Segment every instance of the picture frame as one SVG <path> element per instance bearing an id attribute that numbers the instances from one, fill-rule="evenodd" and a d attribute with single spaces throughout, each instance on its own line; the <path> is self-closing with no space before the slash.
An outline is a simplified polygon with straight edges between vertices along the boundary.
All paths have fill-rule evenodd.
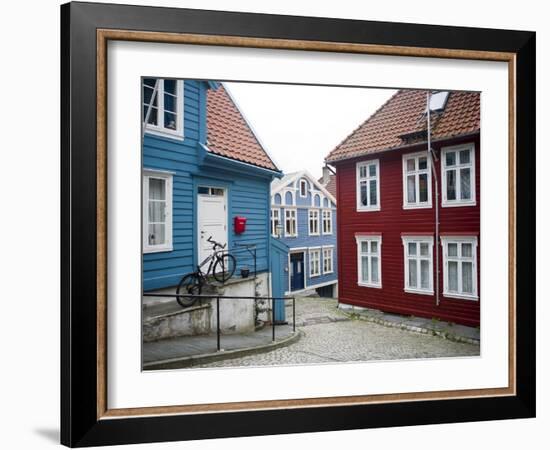
<path id="1" fill-rule="evenodd" d="M 72 2 L 61 6 L 61 206 L 61 443 L 73 447 L 245 436 L 535 417 L 535 101 L 535 32 L 302 17 Z M 257 48 L 417 57 L 503 61 L 508 64 L 509 76 L 509 298 L 509 384 L 507 388 L 341 397 L 311 398 L 200 405 L 179 405 L 122 410 L 110 409 L 107 403 L 107 221 L 106 171 L 107 131 L 106 103 L 107 43 L 112 40 Z"/>

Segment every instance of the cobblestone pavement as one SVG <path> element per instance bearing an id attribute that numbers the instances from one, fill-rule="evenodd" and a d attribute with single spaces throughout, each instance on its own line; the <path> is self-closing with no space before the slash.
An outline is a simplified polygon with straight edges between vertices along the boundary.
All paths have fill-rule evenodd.
<path id="1" fill-rule="evenodd" d="M 336 308 L 336 300 L 308 297 L 296 299 L 297 327 L 303 334 L 302 338 L 292 345 L 269 352 L 205 364 L 199 367 L 217 367 L 282 365 L 381 360 L 469 356 L 478 356 L 480 349 L 478 345 L 453 342 L 439 337 L 415 333 L 359 320 L 351 320 Z M 291 310 L 287 310 L 287 319 L 291 320 Z"/>

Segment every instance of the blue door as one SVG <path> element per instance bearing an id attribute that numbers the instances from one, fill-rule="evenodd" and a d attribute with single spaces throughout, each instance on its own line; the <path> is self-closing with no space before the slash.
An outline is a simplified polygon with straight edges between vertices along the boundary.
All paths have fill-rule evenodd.
<path id="1" fill-rule="evenodd" d="M 304 288 L 304 253 L 294 253 L 290 255 L 290 283 L 291 291 L 295 291 L 300 290 Z"/>
<path id="2" fill-rule="evenodd" d="M 271 238 L 270 259 L 270 266 L 272 286 L 272 296 L 279 299 L 274 301 L 274 319 L 276 323 L 280 323 L 285 322 L 285 301 L 281 299 L 284 298 L 285 286 L 286 279 L 285 274 L 288 257 L 288 247 L 277 239 Z"/>

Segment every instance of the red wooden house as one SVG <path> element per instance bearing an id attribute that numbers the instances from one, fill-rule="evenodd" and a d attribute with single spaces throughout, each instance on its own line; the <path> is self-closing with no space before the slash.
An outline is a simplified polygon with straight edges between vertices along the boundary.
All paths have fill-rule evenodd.
<path id="1" fill-rule="evenodd" d="M 480 93 L 460 92 L 441 92 L 428 95 L 427 91 L 401 90 L 393 96 L 328 155 L 325 161 L 336 167 L 337 179 L 338 229 L 339 302 L 403 314 L 429 317 L 470 325 L 479 325 L 480 299 L 479 273 L 480 249 L 480 184 L 479 180 L 480 122 Z M 428 152 L 428 137 L 433 151 Z M 428 109 L 430 122 L 428 131 Z"/>

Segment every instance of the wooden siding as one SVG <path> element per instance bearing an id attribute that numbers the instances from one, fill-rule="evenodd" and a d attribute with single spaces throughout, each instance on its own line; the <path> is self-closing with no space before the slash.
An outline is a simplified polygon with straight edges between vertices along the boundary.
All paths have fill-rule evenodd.
<path id="1" fill-rule="evenodd" d="M 226 188 L 228 193 L 228 235 L 229 247 L 234 248 L 236 243 L 257 244 L 257 264 L 258 272 L 268 270 L 269 252 L 269 222 L 270 186 L 271 178 L 256 176 L 253 168 L 241 172 L 201 165 L 198 155 L 197 143 L 205 137 L 206 120 L 204 112 L 206 85 L 200 81 L 186 80 L 184 84 L 185 112 L 183 141 L 146 134 L 143 145 L 143 167 L 147 169 L 157 169 L 173 172 L 173 251 L 150 253 L 143 254 L 143 290 L 152 290 L 176 285 L 184 274 L 194 270 L 197 264 L 196 227 L 196 210 L 197 184 L 204 184 Z M 233 218 L 238 215 L 248 218 L 245 234 L 237 235 L 233 229 Z M 238 269 L 246 264 L 253 271 L 253 259 L 245 250 L 235 252 L 238 262 Z"/>
<path id="2" fill-rule="evenodd" d="M 297 207 L 297 223 L 298 235 L 295 237 L 282 237 L 281 241 L 289 247 L 291 252 L 295 249 L 302 248 L 306 248 L 304 261 L 305 279 L 306 287 L 310 287 L 314 288 L 317 285 L 333 281 L 335 284 L 338 280 L 338 270 L 337 247 L 336 243 L 337 239 L 337 227 L 336 210 L 332 209 L 332 220 L 333 232 L 329 235 L 309 236 L 308 214 L 309 208 Z M 322 252 L 321 255 L 321 274 L 318 276 L 310 277 L 309 272 L 309 258 L 308 249 L 314 247 L 322 247 L 324 246 L 333 246 L 333 272 L 328 274 L 323 274 L 322 269 Z M 280 214 L 284 225 L 284 208 L 282 206 Z M 322 214 L 320 209 L 319 218 L 319 226 L 322 227 Z M 288 291 L 288 272 L 285 272 L 285 281 Z"/>
<path id="3" fill-rule="evenodd" d="M 433 278 L 435 285 L 435 244 L 440 246 L 440 305 L 436 306 L 436 296 L 404 292 L 404 254 L 401 233 L 435 233 L 435 208 L 403 210 L 403 193 L 402 154 L 423 151 L 425 146 L 405 150 L 384 152 L 365 158 L 337 162 L 338 244 L 339 251 L 338 264 L 340 269 L 339 286 L 339 302 L 378 309 L 390 312 L 436 318 L 474 326 L 479 325 L 480 301 L 447 298 L 443 294 L 443 258 L 440 243 L 434 243 Z M 475 142 L 475 172 L 476 206 L 440 207 L 440 233 L 467 233 L 478 237 L 478 268 L 477 281 L 479 294 L 480 226 L 480 178 L 479 135 L 474 138 L 444 142 L 443 146 Z M 358 232 L 369 233 L 376 232 L 382 234 L 381 259 L 382 289 L 358 286 L 357 251 L 355 236 Z M 379 158 L 380 164 L 380 211 L 356 212 L 356 162 Z M 435 205 L 435 184 L 432 175 L 432 205 Z M 441 178 L 440 163 L 436 162 L 437 177 Z M 437 150 L 442 147 L 440 143 L 432 146 Z"/>

